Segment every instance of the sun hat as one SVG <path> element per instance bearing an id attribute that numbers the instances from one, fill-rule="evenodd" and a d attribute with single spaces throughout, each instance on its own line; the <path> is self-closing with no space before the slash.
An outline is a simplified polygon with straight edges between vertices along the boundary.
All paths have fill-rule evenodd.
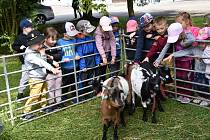
<path id="1" fill-rule="evenodd" d="M 19 25 L 21 29 L 21 30 L 25 28 L 32 27 L 32 21 L 29 19 L 27 18 L 25 18 L 21 20 Z"/>
<path id="2" fill-rule="evenodd" d="M 153 19 L 154 19 L 152 15 L 148 13 L 145 13 L 144 15 L 140 17 L 140 27 L 144 28 L 142 27 L 144 27 L 153 21 Z"/>
<path id="3" fill-rule="evenodd" d="M 168 36 L 167 43 L 174 43 L 178 40 L 179 36 L 183 31 L 183 28 L 181 24 L 179 23 L 172 23 L 168 28 L 167 32 L 168 30 Z"/>
<path id="4" fill-rule="evenodd" d="M 119 23 L 119 18 L 116 16 L 110 16 L 111 22 L 111 24 L 115 24 Z"/>
<path id="5" fill-rule="evenodd" d="M 29 46 L 41 43 L 45 40 L 45 36 L 43 35 L 38 31 L 34 30 L 35 31 L 30 32 L 27 37 L 28 38 L 28 42 L 27 45 Z"/>
<path id="6" fill-rule="evenodd" d="M 65 27 L 66 33 L 67 35 L 72 37 L 80 33 L 81 32 L 77 31 L 73 23 L 69 22 L 67 22 L 65 23 Z"/>
<path id="7" fill-rule="evenodd" d="M 137 30 L 138 26 L 138 24 L 136 20 L 129 20 L 126 25 L 126 28 L 127 32 L 133 32 Z"/>
<path id="8" fill-rule="evenodd" d="M 92 25 L 91 25 L 90 21 L 86 20 L 80 20 L 77 24 L 76 26 L 77 30 L 81 32 L 84 31 L 88 33 L 90 33 L 94 31 L 96 27 Z"/>
<path id="9" fill-rule="evenodd" d="M 111 19 L 109 17 L 105 16 L 103 16 L 102 18 L 101 16 L 99 23 L 103 30 L 106 31 L 112 31 L 113 30 L 111 24 Z"/>

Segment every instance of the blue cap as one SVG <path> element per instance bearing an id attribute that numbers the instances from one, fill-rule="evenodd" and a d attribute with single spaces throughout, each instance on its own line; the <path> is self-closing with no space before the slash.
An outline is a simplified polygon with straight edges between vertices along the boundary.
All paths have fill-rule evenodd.
<path id="1" fill-rule="evenodd" d="M 20 25 L 19 25 L 21 29 L 25 28 L 32 27 L 32 21 L 30 19 L 26 18 L 25 18 L 20 21 Z"/>
<path id="2" fill-rule="evenodd" d="M 146 26 L 148 24 L 152 22 L 154 18 L 153 17 L 151 14 L 147 13 L 144 14 L 144 15 L 140 17 L 140 27 L 142 27 L 142 28 Z"/>

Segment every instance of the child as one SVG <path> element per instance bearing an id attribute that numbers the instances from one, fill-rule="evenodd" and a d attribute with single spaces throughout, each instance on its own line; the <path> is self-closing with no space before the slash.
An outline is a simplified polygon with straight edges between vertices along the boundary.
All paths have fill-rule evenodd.
<path id="1" fill-rule="evenodd" d="M 112 16 L 110 17 L 111 21 L 111 24 L 113 29 L 113 33 L 115 37 L 116 41 L 116 61 L 119 61 L 115 63 L 116 69 L 119 70 L 120 70 L 120 65 L 121 53 L 122 45 L 120 41 L 120 34 L 119 25 L 119 21 L 118 17 L 114 16 Z"/>
<path id="2" fill-rule="evenodd" d="M 42 35 L 37 31 L 32 31 L 29 35 L 29 39 L 28 46 L 30 46 L 26 49 L 25 62 L 26 68 L 30 70 L 28 72 L 29 76 L 29 80 L 28 80 L 30 87 L 30 96 L 32 97 L 28 98 L 28 99 L 25 104 L 24 115 L 20 118 L 23 120 L 29 120 L 35 117 L 34 115 L 30 113 L 32 106 L 30 105 L 41 101 L 42 107 L 46 107 L 47 103 L 46 102 L 45 94 L 40 94 L 47 92 L 47 84 L 45 80 L 47 75 L 46 70 L 46 69 L 50 71 L 54 74 L 56 74 L 60 72 L 59 68 L 55 68 L 50 65 L 50 64 L 46 62 L 46 57 L 45 50 L 42 45 L 42 44 L 44 41 L 45 37 Z M 46 109 L 40 110 L 46 113 L 53 111 L 52 109 L 48 108 Z"/>
<path id="3" fill-rule="evenodd" d="M 157 52 L 161 52 L 161 51 L 165 45 L 167 41 L 167 30 L 168 26 L 167 21 L 165 17 L 160 16 L 160 17 L 155 18 L 154 22 L 154 26 L 159 37 L 158 39 L 154 41 L 150 50 L 147 54 L 145 59 L 142 61 L 153 62 L 157 57 Z"/>
<path id="4" fill-rule="evenodd" d="M 205 49 L 202 57 L 205 57 L 209 59 L 203 59 L 203 60 L 206 65 L 205 73 L 207 73 L 205 75 L 208 80 L 210 86 L 210 43 L 208 43 L 208 45 Z M 210 30 L 209 32 L 209 37 L 210 35 Z"/>
<path id="5" fill-rule="evenodd" d="M 46 49 L 46 54 L 50 56 L 49 57 L 47 60 L 49 64 L 50 63 L 54 68 L 59 67 L 59 63 L 57 62 L 60 62 L 62 57 L 62 53 L 60 48 L 53 49 L 55 48 L 52 48 L 56 46 L 56 41 L 58 34 L 58 33 L 55 28 L 51 27 L 47 27 L 44 33 L 44 34 L 46 38 L 44 44 L 44 45 L 47 50 Z M 48 103 L 51 104 L 56 103 L 60 103 L 61 101 L 61 90 L 62 74 L 61 72 L 57 74 L 56 75 L 49 71 L 47 71 L 48 74 L 46 78 L 47 79 L 48 87 L 49 92 L 48 97 L 51 100 L 48 100 Z M 56 106 L 52 107 L 55 108 L 55 107 Z M 61 105 L 56 105 L 59 106 Z"/>
<path id="6" fill-rule="evenodd" d="M 30 20 L 26 18 L 25 18 L 20 21 L 20 26 L 21 32 L 17 37 L 13 44 L 12 45 L 13 50 L 14 50 L 18 53 L 24 53 L 27 47 L 27 41 L 28 43 L 27 35 L 33 30 L 32 25 L 32 24 L 31 20 Z M 26 87 L 25 85 L 28 81 L 28 75 L 26 71 L 26 68 L 24 63 L 24 59 L 23 55 L 20 55 L 19 58 L 22 64 L 22 75 L 20 80 L 18 92 L 17 99 L 19 99 L 23 98 L 23 94 Z"/>
<path id="7" fill-rule="evenodd" d="M 82 57 L 79 61 L 79 66 L 82 71 L 80 74 L 80 77 L 81 81 L 93 78 L 96 69 L 88 69 L 99 65 L 100 63 L 100 56 L 98 53 L 95 42 L 89 42 L 91 43 L 86 43 L 78 45 L 77 46 L 77 51 L 79 56 Z M 77 24 L 76 26 L 77 30 L 81 32 L 80 37 L 77 37 L 77 43 L 82 43 L 82 42 L 94 40 L 92 35 L 91 34 L 95 29 L 95 27 L 87 20 L 80 20 Z M 82 87 L 86 87 L 89 86 L 90 80 L 83 82 L 81 84 Z M 91 91 L 91 89 L 89 88 L 87 88 L 83 90 L 83 93 L 86 93 Z M 93 55 L 92 56 L 84 57 L 88 55 Z M 88 95 L 88 97 L 92 97 L 92 95 Z M 95 55 L 92 54 L 97 54 Z"/>
<path id="8" fill-rule="evenodd" d="M 67 96 L 65 96 L 68 94 L 70 86 L 73 92 L 75 89 L 75 85 L 69 86 L 72 84 L 75 84 L 74 64 L 74 60 L 70 60 L 72 59 L 79 60 L 80 58 L 75 47 L 75 45 L 70 45 L 76 43 L 76 41 L 75 36 L 81 32 L 77 31 L 73 23 L 69 22 L 67 22 L 66 21 L 65 26 L 66 33 L 64 33 L 64 37 L 63 38 L 58 40 L 57 43 L 58 46 L 63 46 L 62 49 L 62 61 L 63 63 L 61 65 L 63 78 L 62 76 L 62 93 L 66 95 L 61 97 L 63 98 L 61 99 L 66 100 L 67 98 Z M 77 70 L 78 68 L 78 61 L 75 61 L 75 64 Z M 77 101 L 73 100 L 74 103 Z M 74 94 L 76 93 L 72 93 Z M 72 95 L 74 96 L 76 95 Z"/>
<path id="9" fill-rule="evenodd" d="M 191 55 L 201 57 L 203 55 L 204 58 L 205 56 L 204 49 L 207 50 L 208 48 L 205 44 L 201 43 L 199 43 L 197 47 L 192 46 L 183 50 L 182 50 L 175 52 L 163 60 L 163 61 L 167 61 L 167 60 L 171 61 L 173 57 L 178 58 L 176 57 L 181 57 Z M 196 72 L 194 74 L 194 82 L 204 84 L 208 84 L 208 80 L 209 79 L 205 78 L 205 74 L 204 74 L 200 72 L 205 72 L 206 68 L 205 60 L 209 61 L 207 60 L 209 59 L 202 59 L 196 58 L 195 61 L 194 69 Z M 209 103 L 205 101 L 201 101 L 202 97 L 210 99 L 208 98 L 210 97 L 204 94 L 198 93 L 200 97 L 200 99 L 194 99 L 193 102 L 202 106 L 208 106 Z M 194 86 L 193 86 L 195 90 L 204 92 L 208 93 L 209 91 L 208 87 L 206 86 L 205 86 L 194 84 Z M 208 38 L 205 34 L 202 35 L 197 37 L 196 39 L 200 38 L 200 39 L 204 40 Z M 210 38 L 210 29 L 209 31 L 209 36 Z"/>
<path id="10" fill-rule="evenodd" d="M 110 72 L 115 72 L 116 70 L 115 62 L 116 58 L 116 42 L 115 37 L 112 31 L 113 30 L 111 24 L 111 19 L 105 16 L 104 16 L 100 18 L 99 25 L 96 30 L 95 32 L 95 36 L 96 46 L 98 50 L 102 60 L 102 65 L 99 71 L 100 71 L 100 75 L 106 74 L 107 64 L 109 67 Z M 102 77 L 101 77 L 103 81 L 105 80 L 105 76 L 104 76 Z M 109 66 L 108 63 L 111 63 Z M 113 73 L 112 75 L 114 75 Z"/>
<path id="11" fill-rule="evenodd" d="M 142 52 L 146 50 L 149 50 L 151 47 L 155 39 L 157 39 L 156 36 L 156 32 L 154 31 L 153 22 L 153 16 L 151 14 L 147 13 L 144 14 L 144 15 L 140 17 L 140 23 L 139 36 L 137 40 L 137 47 L 135 57 L 135 61 L 139 62 L 140 61 L 145 57 L 142 56 Z"/>
<path id="12" fill-rule="evenodd" d="M 184 48 L 192 46 L 194 41 L 195 41 L 195 37 L 193 33 L 191 31 L 192 23 L 191 19 L 190 14 L 189 14 L 185 12 L 180 12 L 176 17 L 176 22 L 180 23 L 181 24 L 183 29 L 184 29 L 185 37 L 181 40 L 175 44 L 175 51 L 178 51 L 184 49 Z M 180 57 L 182 58 L 177 58 L 175 61 L 175 65 L 177 68 L 188 69 L 192 69 L 192 58 L 188 57 Z M 192 73 L 184 70 L 176 70 L 176 77 L 179 79 L 185 80 L 192 81 L 193 77 L 192 78 Z M 158 58 L 154 63 L 154 64 L 156 67 L 159 63 L 161 59 L 162 61 L 163 56 L 161 56 L 163 51 L 164 52 L 164 54 L 166 53 L 165 48 L 169 49 L 168 48 L 169 44 L 166 44 Z M 192 84 L 184 82 L 178 82 L 178 86 L 185 88 L 190 89 L 192 88 Z M 189 103 L 190 101 L 191 100 L 187 97 L 179 96 L 177 101 L 181 101 L 183 103 Z M 188 90 L 180 89 L 179 87 L 178 92 L 187 95 L 192 95 L 192 91 Z"/>
<path id="13" fill-rule="evenodd" d="M 125 37 L 126 47 L 127 48 L 126 51 L 126 55 L 127 59 L 131 61 L 135 59 L 135 50 L 128 50 L 131 49 L 136 49 L 137 41 L 136 37 L 133 36 L 135 36 L 138 29 L 138 24 L 136 20 L 131 19 L 131 20 L 128 21 L 126 25 L 126 31 L 127 31 L 126 35 L 129 35 L 129 37 Z"/>

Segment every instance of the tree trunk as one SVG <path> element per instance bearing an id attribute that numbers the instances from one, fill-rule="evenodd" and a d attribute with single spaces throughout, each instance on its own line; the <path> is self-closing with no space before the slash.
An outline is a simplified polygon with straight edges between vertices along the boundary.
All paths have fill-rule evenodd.
<path id="1" fill-rule="evenodd" d="M 135 16 L 134 13 L 133 4 L 133 0 L 127 0 L 127 4 L 128 12 L 129 17 Z"/>

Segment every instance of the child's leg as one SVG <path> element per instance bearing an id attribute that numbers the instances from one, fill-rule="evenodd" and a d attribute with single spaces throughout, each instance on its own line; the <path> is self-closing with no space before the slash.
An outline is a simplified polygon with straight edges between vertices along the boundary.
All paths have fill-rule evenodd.
<path id="1" fill-rule="evenodd" d="M 34 96 L 32 97 L 31 97 L 26 101 L 25 106 L 24 113 L 27 113 L 31 111 L 32 106 L 27 106 L 38 101 L 40 96 L 40 95 L 35 96 L 33 95 L 40 94 L 43 86 L 43 82 L 44 81 L 40 80 L 29 79 L 30 89 L 30 96 Z"/>
<path id="2" fill-rule="evenodd" d="M 53 104 L 55 100 L 56 99 L 53 99 L 55 97 L 55 93 L 56 79 L 53 79 L 56 77 L 52 74 L 48 74 L 46 78 L 48 85 L 48 91 L 49 89 L 48 95 L 48 99 L 52 99 L 47 101 L 49 102 L 47 103 L 52 104 Z"/>
<path id="3" fill-rule="evenodd" d="M 59 73 L 55 76 L 57 77 L 55 80 L 55 89 L 56 89 L 55 93 L 55 97 L 58 97 L 54 100 L 56 100 L 56 104 L 57 103 L 61 102 L 61 98 L 62 92 L 61 88 L 62 80 L 62 76 L 61 78 L 62 74 L 63 73 Z"/>
<path id="4" fill-rule="evenodd" d="M 48 87 L 47 82 L 43 82 L 41 93 L 43 93 L 40 97 L 41 104 L 40 102 L 40 104 L 42 108 L 46 107 L 47 103 L 46 101 L 46 97 L 47 93 L 46 92 L 48 91 Z"/>

